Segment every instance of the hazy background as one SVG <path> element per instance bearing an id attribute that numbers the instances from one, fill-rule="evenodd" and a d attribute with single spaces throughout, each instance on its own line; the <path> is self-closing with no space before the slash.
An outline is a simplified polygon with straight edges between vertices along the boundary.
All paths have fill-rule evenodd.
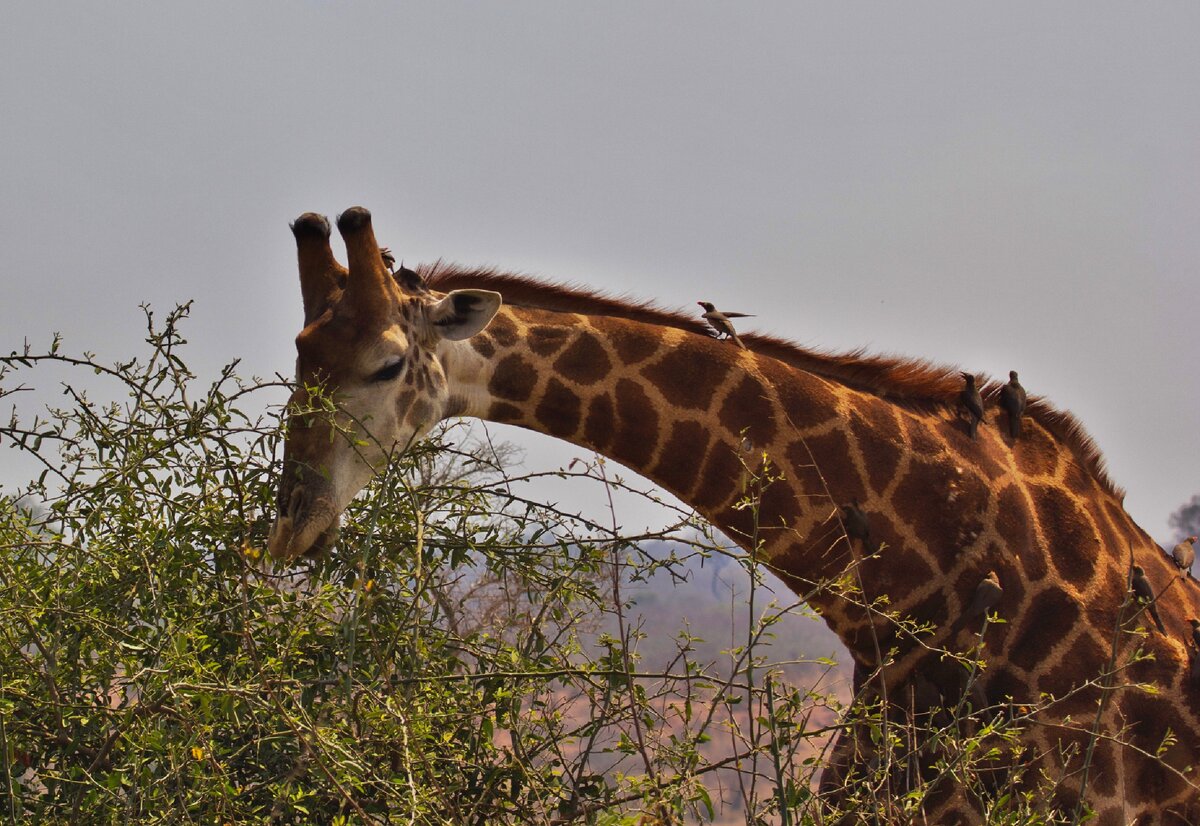
<path id="1" fill-rule="evenodd" d="M 1200 373 L 1193 365 L 1200 210 L 1200 7 L 1196 4 L 851 4 L 542 4 L 209 3 L 7 4 L 0 17 L 0 351 L 65 332 L 68 346 L 127 357 L 142 335 L 139 301 L 166 308 L 194 297 L 190 361 L 206 370 L 241 357 L 245 374 L 291 373 L 301 313 L 289 220 L 308 209 L 333 214 L 356 203 L 374 211 L 378 236 L 410 264 L 436 258 L 515 269 L 693 309 L 698 298 L 758 316 L 742 326 L 822 347 L 898 351 L 1001 376 L 1016 367 L 1028 389 L 1076 412 L 1101 445 L 1135 519 L 1165 543 L 1168 515 L 1200 489 Z M 557 467 L 577 450 L 506 430 L 526 447 L 529 467 Z"/>

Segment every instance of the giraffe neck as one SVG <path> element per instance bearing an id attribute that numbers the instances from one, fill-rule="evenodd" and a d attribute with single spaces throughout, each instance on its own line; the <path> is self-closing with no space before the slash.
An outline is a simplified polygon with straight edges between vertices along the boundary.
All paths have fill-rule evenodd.
<path id="1" fill-rule="evenodd" d="M 856 549 L 843 532 L 838 505 L 855 500 L 868 504 L 875 495 L 867 479 L 883 484 L 889 468 L 867 468 L 844 432 L 842 389 L 823 378 L 785 366 L 774 359 L 696 333 L 624 319 L 505 306 L 486 332 L 448 353 L 449 385 L 461 391 L 452 411 L 535 430 L 565 440 L 618 461 L 676 495 L 747 551 L 753 549 L 820 612 L 852 649 L 863 644 L 853 632 L 861 619 L 825 590 L 810 593 L 810 587 L 844 572 Z M 875 441 L 884 442 L 896 435 L 894 424 L 884 417 L 877 423 L 859 422 L 867 428 L 883 427 Z M 877 593 L 887 586 L 885 576 L 865 589 Z"/>

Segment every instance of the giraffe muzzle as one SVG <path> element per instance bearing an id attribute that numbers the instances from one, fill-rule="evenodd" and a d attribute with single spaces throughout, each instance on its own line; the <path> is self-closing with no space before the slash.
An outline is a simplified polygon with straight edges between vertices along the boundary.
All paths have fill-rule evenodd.
<path id="1" fill-rule="evenodd" d="M 338 510 L 333 503 L 332 492 L 323 480 L 301 479 L 286 474 L 277 501 L 278 513 L 270 531 L 268 550 L 273 559 L 286 562 L 302 556 L 316 556 L 325 552 L 335 543 L 340 532 Z"/>

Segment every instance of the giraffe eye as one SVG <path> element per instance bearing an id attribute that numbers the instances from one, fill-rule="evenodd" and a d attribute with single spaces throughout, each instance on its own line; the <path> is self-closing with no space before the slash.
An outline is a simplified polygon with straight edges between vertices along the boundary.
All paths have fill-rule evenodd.
<path id="1" fill-rule="evenodd" d="M 405 362 L 402 360 L 393 363 L 378 370 L 369 377 L 368 382 L 375 383 L 389 381 L 397 377 L 403 371 Z"/>

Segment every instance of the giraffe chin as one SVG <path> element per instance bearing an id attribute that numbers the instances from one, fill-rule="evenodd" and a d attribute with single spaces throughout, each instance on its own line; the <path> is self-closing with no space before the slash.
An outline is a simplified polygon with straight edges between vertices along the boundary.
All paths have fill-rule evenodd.
<path id="1" fill-rule="evenodd" d="M 268 543 L 268 552 L 273 559 L 282 562 L 292 562 L 301 557 L 314 558 L 324 555 L 336 542 L 340 534 L 340 518 L 335 516 L 327 523 L 311 518 L 304 520 L 298 528 L 291 517 L 279 516 L 272 526 Z"/>

